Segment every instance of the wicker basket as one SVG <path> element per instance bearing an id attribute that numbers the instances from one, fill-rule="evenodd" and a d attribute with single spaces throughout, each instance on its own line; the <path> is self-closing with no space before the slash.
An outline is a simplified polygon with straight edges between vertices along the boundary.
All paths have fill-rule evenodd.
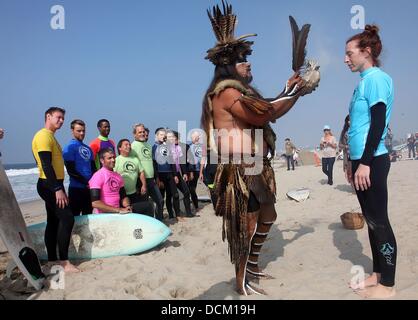
<path id="1" fill-rule="evenodd" d="M 353 230 L 362 229 L 364 225 L 364 218 L 362 214 L 357 212 L 346 212 L 340 216 L 342 224 L 346 229 Z"/>

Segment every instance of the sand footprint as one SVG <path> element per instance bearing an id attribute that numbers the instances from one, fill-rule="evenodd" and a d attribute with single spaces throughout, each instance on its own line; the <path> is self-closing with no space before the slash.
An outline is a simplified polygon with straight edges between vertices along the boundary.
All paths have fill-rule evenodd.
<path id="1" fill-rule="evenodd" d="M 199 265 L 208 265 L 209 261 L 209 256 L 205 255 L 206 256 L 200 256 L 196 258 L 195 263 Z"/>
<path id="2" fill-rule="evenodd" d="M 135 285 L 132 295 L 133 295 L 141 299 L 147 299 L 151 294 L 152 296 L 152 290 L 148 287 L 144 285 L 140 284 L 136 286 Z"/>
<path id="3" fill-rule="evenodd" d="M 176 287 L 178 288 L 171 289 L 169 292 L 171 297 L 175 299 L 179 299 L 185 298 L 188 293 L 188 289 L 181 287 Z"/>

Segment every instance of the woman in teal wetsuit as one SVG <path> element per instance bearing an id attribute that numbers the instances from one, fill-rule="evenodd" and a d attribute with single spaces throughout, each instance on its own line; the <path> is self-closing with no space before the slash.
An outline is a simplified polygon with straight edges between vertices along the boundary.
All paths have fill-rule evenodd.
<path id="1" fill-rule="evenodd" d="M 351 71 L 360 73 L 361 80 L 354 92 L 349 111 L 350 120 L 349 137 L 349 146 L 351 165 L 347 174 L 349 182 L 353 183 L 368 227 L 369 237 L 373 259 L 373 271 L 372 275 L 359 284 L 350 286 L 360 295 L 369 298 L 389 298 L 396 294 L 394 289 L 397 251 L 396 240 L 388 218 L 388 202 L 387 179 L 390 167 L 388 151 L 384 145 L 391 114 L 394 94 L 392 78 L 379 68 L 380 62 L 378 58 L 382 50 L 382 44 L 378 33 L 379 29 L 375 26 L 367 25 L 364 31 L 350 38 L 346 43 L 345 62 Z"/>

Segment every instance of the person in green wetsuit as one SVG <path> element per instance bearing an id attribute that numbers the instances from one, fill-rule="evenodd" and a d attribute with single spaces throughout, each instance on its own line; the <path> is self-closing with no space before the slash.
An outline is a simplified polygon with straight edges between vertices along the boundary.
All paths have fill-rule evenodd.
<path id="1" fill-rule="evenodd" d="M 159 188 L 156 182 L 156 178 L 155 174 L 153 161 L 152 156 L 152 147 L 147 141 L 147 132 L 144 124 L 136 124 L 133 128 L 133 132 L 134 140 L 131 145 L 132 152 L 140 161 L 144 169 L 146 184 L 148 193 L 156 205 L 155 218 L 161 221 L 163 220 L 163 198 Z"/>
<path id="2" fill-rule="evenodd" d="M 123 139 L 118 142 L 117 147 L 119 154 L 116 159 L 114 171 L 119 173 L 122 177 L 124 181 L 126 193 L 129 199 L 133 209 L 133 212 L 145 214 L 150 216 L 154 216 L 154 205 L 148 200 L 146 183 L 145 178 L 144 169 L 139 159 L 133 154 L 131 154 L 131 145 L 129 139 Z M 141 183 L 141 187 L 138 189 L 138 178 Z"/>

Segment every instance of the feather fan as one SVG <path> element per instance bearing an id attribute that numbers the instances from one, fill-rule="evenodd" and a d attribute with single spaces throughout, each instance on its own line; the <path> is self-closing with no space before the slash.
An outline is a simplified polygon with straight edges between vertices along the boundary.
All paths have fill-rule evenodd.
<path id="1" fill-rule="evenodd" d="M 300 70 L 303 65 L 305 61 L 306 55 L 306 45 L 307 39 L 310 29 L 310 24 L 303 25 L 301 30 L 299 30 L 298 26 L 295 20 L 292 16 L 289 16 L 290 23 L 292 31 L 293 51 L 292 69 L 296 72 L 300 71 Z"/>

